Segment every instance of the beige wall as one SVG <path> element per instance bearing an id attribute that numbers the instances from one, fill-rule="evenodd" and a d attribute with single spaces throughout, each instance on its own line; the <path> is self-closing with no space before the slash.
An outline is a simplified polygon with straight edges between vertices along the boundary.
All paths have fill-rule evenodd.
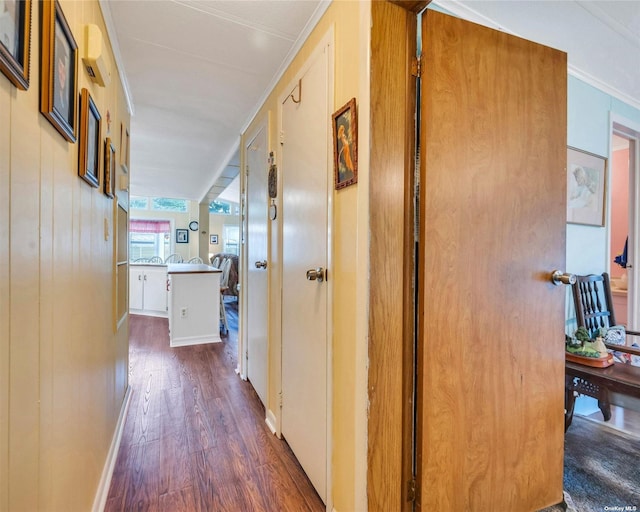
<path id="1" fill-rule="evenodd" d="M 68 144 L 39 111 L 40 7 L 33 2 L 29 91 L 19 91 L 0 75 L 0 281 L 0 510 L 91 510 L 127 385 L 128 351 L 128 321 L 116 333 L 113 319 L 114 267 L 114 201 L 77 176 L 78 144 Z M 114 61 L 107 40 L 106 60 L 112 76 L 111 85 L 104 89 L 90 83 L 84 67 L 79 67 L 79 89 L 87 87 L 103 117 L 102 134 L 107 137 L 106 111 L 110 111 L 112 136 L 119 157 L 119 123 L 130 124 Z M 96 23 L 107 38 L 98 2 L 61 0 L 62 8 L 80 49 L 85 46 L 83 24 Z M 105 241 L 105 221 L 109 237 Z"/>
<path id="2" fill-rule="evenodd" d="M 171 235 L 172 241 L 173 252 L 181 255 L 184 261 L 199 256 L 199 234 L 202 230 L 200 225 L 198 231 L 193 231 L 189 230 L 189 223 L 194 220 L 199 222 L 199 209 L 198 202 L 194 201 L 189 201 L 188 212 L 184 213 L 167 211 L 162 211 L 131 209 L 130 214 L 130 219 L 148 219 L 167 220 L 171 221 L 173 231 Z M 175 229 L 187 229 L 189 232 L 189 243 L 175 243 Z"/>
<path id="3" fill-rule="evenodd" d="M 366 317 L 367 308 L 363 304 L 362 297 L 366 296 L 367 264 L 366 252 L 368 232 L 366 215 L 357 215 L 366 210 L 368 159 L 364 158 L 359 161 L 359 184 L 332 193 L 332 254 L 331 283 L 333 300 L 331 313 L 333 325 L 332 350 L 332 419 L 331 432 L 333 444 L 331 456 L 331 479 L 333 507 L 338 511 L 363 510 L 366 502 L 364 485 L 361 481 L 365 455 L 361 450 L 363 439 L 366 446 L 366 420 L 362 396 L 366 394 Z M 367 17 L 370 11 L 369 2 L 338 1 L 332 3 L 243 136 L 241 148 L 245 147 L 249 137 L 271 112 L 270 141 L 278 141 L 278 100 L 329 29 L 333 28 L 335 59 L 334 112 L 354 96 L 362 113 L 362 91 L 368 88 L 366 64 L 362 70 L 361 60 L 367 56 L 368 26 L 361 30 L 361 15 Z M 280 317 L 280 265 L 281 225 L 277 222 L 270 222 L 269 287 L 270 324 L 269 328 L 270 374 L 267 408 L 273 410 L 276 406 L 280 389 L 280 345 L 281 325 L 272 319 Z M 359 154 L 369 146 L 363 136 L 369 133 L 360 129 Z M 358 126 L 368 122 L 361 118 Z"/>
<path id="4" fill-rule="evenodd" d="M 209 244 L 211 238 L 207 237 L 208 254 L 215 254 L 223 251 L 225 242 L 224 235 L 224 226 L 234 225 L 239 227 L 239 215 L 229 215 L 209 214 L 209 234 L 218 234 L 218 244 L 216 245 Z M 236 208 L 233 204 L 232 207 Z"/>

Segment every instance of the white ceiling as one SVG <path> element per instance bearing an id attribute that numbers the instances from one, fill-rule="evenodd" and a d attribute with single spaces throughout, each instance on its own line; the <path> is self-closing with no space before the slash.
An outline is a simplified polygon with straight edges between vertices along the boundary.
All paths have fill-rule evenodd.
<path id="1" fill-rule="evenodd" d="M 100 0 L 116 55 L 120 61 L 132 104 L 130 191 L 133 195 L 161 196 L 199 200 L 213 198 L 219 192 L 211 190 L 218 177 L 223 184 L 238 172 L 237 153 L 239 136 L 250 120 L 328 5 L 328 0 Z M 464 18 L 501 29 L 568 52 L 569 72 L 640 109 L 640 1 L 553 0 L 517 1 L 474 0 L 470 1 L 436 0 L 436 4 Z"/>

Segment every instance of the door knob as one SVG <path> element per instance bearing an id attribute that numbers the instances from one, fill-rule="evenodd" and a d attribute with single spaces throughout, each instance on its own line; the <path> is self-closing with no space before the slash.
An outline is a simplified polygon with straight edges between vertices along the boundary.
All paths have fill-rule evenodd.
<path id="1" fill-rule="evenodd" d="M 311 269 L 306 272 L 306 278 L 311 281 L 314 280 L 318 280 L 316 281 L 321 282 L 326 278 L 325 271 L 322 267 L 319 267 L 315 269 Z"/>
<path id="2" fill-rule="evenodd" d="M 576 280 L 576 275 L 568 273 L 564 273 L 559 270 L 555 270 L 551 275 L 551 280 L 554 285 L 558 286 L 562 284 L 571 285 L 575 284 Z"/>
<path id="3" fill-rule="evenodd" d="M 255 263 L 255 267 L 259 269 L 261 268 L 266 269 L 267 267 L 267 262 L 266 260 L 262 261 L 263 262 L 257 261 Z"/>

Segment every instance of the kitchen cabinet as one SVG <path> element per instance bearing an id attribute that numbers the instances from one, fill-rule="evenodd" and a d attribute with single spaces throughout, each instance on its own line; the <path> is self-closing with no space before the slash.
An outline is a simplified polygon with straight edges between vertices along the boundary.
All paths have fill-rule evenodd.
<path id="1" fill-rule="evenodd" d="M 129 308 L 131 313 L 152 316 L 167 317 L 167 265 L 156 265 L 142 264 L 140 265 L 130 264 L 130 281 Z"/>

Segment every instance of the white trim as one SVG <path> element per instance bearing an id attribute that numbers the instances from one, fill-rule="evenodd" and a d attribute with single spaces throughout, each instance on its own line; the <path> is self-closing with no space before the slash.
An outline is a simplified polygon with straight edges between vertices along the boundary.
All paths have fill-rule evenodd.
<path id="1" fill-rule="evenodd" d="M 129 312 L 130 315 L 136 315 L 156 317 L 163 318 L 168 318 L 168 312 L 164 312 L 148 310 L 143 310 L 131 308 L 130 307 Z M 131 270 L 131 264 L 130 267 Z"/>
<path id="2" fill-rule="evenodd" d="M 278 437 L 277 428 L 276 430 L 277 421 L 276 417 L 272 410 L 268 409 L 270 410 L 267 410 L 266 415 L 265 422 L 272 433 Z"/>
<path id="3" fill-rule="evenodd" d="M 120 50 L 117 35 L 117 31 L 111 13 L 108 0 L 98 0 L 99 6 L 101 11 L 111 46 L 114 60 L 115 61 L 122 87 L 128 112 L 132 117 L 135 112 L 131 91 L 129 86 L 122 56 Z"/>
<path id="4" fill-rule="evenodd" d="M 115 429 L 111 444 L 105 463 L 94 501 L 92 508 L 92 512 L 99 512 L 103 511 L 106 504 L 111 481 L 121 441 L 127 414 L 131 399 L 131 387 L 128 386 L 125 394 Z"/>
<path id="5" fill-rule="evenodd" d="M 220 336 L 193 336 L 178 338 L 173 338 L 170 342 L 170 347 L 176 347 L 196 345 L 204 344 L 219 343 L 221 342 Z"/>

